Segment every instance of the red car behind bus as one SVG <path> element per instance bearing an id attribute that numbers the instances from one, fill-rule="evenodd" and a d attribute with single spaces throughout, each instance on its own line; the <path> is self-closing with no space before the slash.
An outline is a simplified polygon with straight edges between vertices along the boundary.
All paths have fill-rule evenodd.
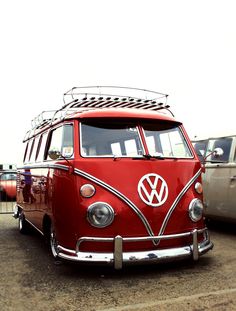
<path id="1" fill-rule="evenodd" d="M 16 171 L 9 170 L 5 170 L 5 171 L 0 172 L 0 201 L 7 200 L 15 200 L 16 198 L 16 175 L 17 177 Z"/>

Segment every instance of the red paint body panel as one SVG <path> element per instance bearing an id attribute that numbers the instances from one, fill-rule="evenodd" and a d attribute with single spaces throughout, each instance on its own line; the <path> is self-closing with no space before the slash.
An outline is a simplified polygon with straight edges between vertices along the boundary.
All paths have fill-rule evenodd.
<path id="1" fill-rule="evenodd" d="M 6 181 L 0 181 L 0 185 L 4 192 L 6 193 L 7 197 L 11 198 L 11 199 L 16 197 L 16 181 L 14 180 L 8 180 Z"/>
<path id="2" fill-rule="evenodd" d="M 119 191 L 135 204 L 141 211 L 149 222 L 154 234 L 158 235 L 165 216 L 179 193 L 200 168 L 199 161 L 175 160 L 142 160 L 120 159 L 114 161 L 113 159 L 82 159 L 79 161 L 75 161 L 73 165 L 83 171 L 103 181 Z M 144 236 L 148 235 L 147 230 L 140 219 L 131 208 L 113 194 L 96 184 L 91 182 L 96 188 L 96 194 L 91 198 L 81 198 L 79 190 L 82 185 L 88 183 L 88 180 L 79 176 L 71 176 L 72 181 L 68 182 L 64 181 L 64 189 L 56 190 L 59 194 L 54 204 L 59 208 L 56 217 L 58 232 L 58 238 L 63 240 L 64 247 L 74 248 L 78 238 L 89 235 L 100 237 L 109 237 L 119 235 L 123 237 L 131 237 Z M 140 200 L 137 189 L 138 182 L 142 176 L 150 172 L 159 174 L 165 179 L 169 187 L 169 196 L 167 201 L 160 207 L 150 207 Z M 191 221 L 188 215 L 188 206 L 193 197 L 198 197 L 192 186 L 182 199 L 173 213 L 171 219 L 166 227 L 165 234 L 171 234 L 188 231 L 193 229 L 197 226 L 203 228 L 203 222 L 196 224 Z M 116 216 L 114 222 L 106 228 L 100 229 L 92 227 L 86 220 L 87 210 L 88 206 L 97 201 L 105 202 L 111 205 L 114 209 Z M 95 245 L 96 250 L 112 248 L 112 245 Z M 173 247 L 173 241 L 166 241 L 159 244 L 166 247 L 171 244 Z M 70 223 L 70 231 L 65 230 L 64 223 Z M 141 249 L 144 247 L 135 245 L 135 249 Z M 75 188 L 74 193 L 72 189 L 73 183 Z M 136 169 L 131 169 L 133 164 Z M 65 193 L 70 195 L 65 197 Z M 69 199 L 73 197 L 73 201 Z M 66 210 L 63 206 L 67 206 Z M 129 247 L 133 247 L 130 243 Z M 65 237 L 69 234 L 68 238 Z"/>

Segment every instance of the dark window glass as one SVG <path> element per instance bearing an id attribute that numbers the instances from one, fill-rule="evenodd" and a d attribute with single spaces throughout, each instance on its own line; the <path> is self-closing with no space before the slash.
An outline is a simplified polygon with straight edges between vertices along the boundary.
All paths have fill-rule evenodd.
<path id="1" fill-rule="evenodd" d="M 26 157 L 25 158 L 25 162 L 29 162 L 32 150 L 33 142 L 34 142 L 32 138 L 28 143 L 27 148 Z"/>
<path id="2" fill-rule="evenodd" d="M 25 150 L 23 162 L 25 163 L 26 162 L 26 158 L 28 149 L 28 143 L 29 142 L 25 143 Z"/>
<path id="3" fill-rule="evenodd" d="M 37 150 L 38 148 L 39 136 L 37 136 L 34 141 L 34 144 L 32 146 L 32 150 L 30 158 L 30 162 L 34 162 L 36 157 Z"/>
<path id="4" fill-rule="evenodd" d="M 204 158 L 206 155 L 207 142 L 209 141 L 206 140 L 203 140 L 199 141 L 193 142 L 193 145 L 196 152 L 201 162 L 204 162 Z"/>
<path id="5" fill-rule="evenodd" d="M 172 158 L 170 157 L 177 158 L 193 158 L 190 150 L 178 125 L 174 124 L 170 124 L 166 122 L 162 122 L 155 124 L 144 124 L 143 127 L 150 156 L 158 156 Z"/>
<path id="6" fill-rule="evenodd" d="M 38 162 L 42 161 L 44 160 L 45 148 L 47 140 L 47 137 L 48 133 L 45 133 L 41 135 L 39 145 L 39 149 L 38 154 L 36 160 Z"/>
<path id="7" fill-rule="evenodd" d="M 136 125 L 127 125 L 127 123 L 121 123 L 108 121 L 101 123 L 98 122 L 84 123 L 81 124 L 81 155 L 84 157 L 131 157 L 138 156 L 143 154 L 143 150 L 141 140 L 139 136 L 138 129 Z"/>

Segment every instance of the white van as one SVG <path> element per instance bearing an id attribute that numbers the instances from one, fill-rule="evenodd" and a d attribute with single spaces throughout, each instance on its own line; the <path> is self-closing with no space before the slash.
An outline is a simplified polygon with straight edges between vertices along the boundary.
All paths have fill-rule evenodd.
<path id="1" fill-rule="evenodd" d="M 201 161 L 204 159 L 205 165 L 205 173 L 202 174 L 203 182 L 205 211 L 206 217 L 225 221 L 236 222 L 236 135 L 231 135 L 227 136 L 221 136 L 197 140 L 193 141 L 194 147 Z M 217 148 L 221 148 L 224 154 L 216 156 L 213 151 Z"/>

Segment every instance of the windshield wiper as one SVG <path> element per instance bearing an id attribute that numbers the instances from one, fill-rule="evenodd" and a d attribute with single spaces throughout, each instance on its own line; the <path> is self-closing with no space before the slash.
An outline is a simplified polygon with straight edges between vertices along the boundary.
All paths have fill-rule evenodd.
<path id="1" fill-rule="evenodd" d="M 133 160 L 137 160 L 139 159 L 144 160 L 157 159 L 164 160 L 164 157 L 159 155 L 154 156 L 156 155 L 144 154 L 143 155 L 135 157 L 132 157 Z"/>
<path id="2" fill-rule="evenodd" d="M 143 156 L 148 159 L 159 159 L 163 160 L 165 158 L 163 156 L 159 155 L 144 154 Z"/>

